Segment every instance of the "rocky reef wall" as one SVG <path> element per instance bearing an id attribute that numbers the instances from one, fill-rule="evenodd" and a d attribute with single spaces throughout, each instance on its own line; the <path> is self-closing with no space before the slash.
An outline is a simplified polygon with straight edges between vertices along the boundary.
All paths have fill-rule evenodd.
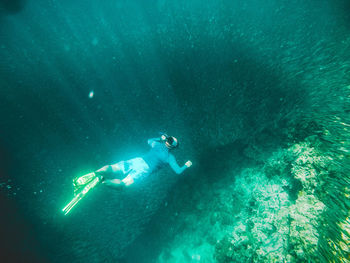
<path id="1" fill-rule="evenodd" d="M 207 189 L 206 195 L 199 200 L 194 210 L 178 216 L 177 221 L 183 223 L 181 230 L 171 244 L 160 254 L 158 262 L 233 262 L 350 262 L 350 219 L 349 215 L 350 201 L 350 169 L 350 140 L 349 127 L 350 86 L 330 92 L 328 104 L 314 104 L 312 110 L 290 121 L 288 130 L 285 131 L 285 146 L 275 150 L 263 163 L 243 169 L 237 174 L 233 173 L 227 176 L 224 182 L 217 182 Z M 245 148 L 245 154 L 260 161 L 267 155 L 257 145 Z"/>

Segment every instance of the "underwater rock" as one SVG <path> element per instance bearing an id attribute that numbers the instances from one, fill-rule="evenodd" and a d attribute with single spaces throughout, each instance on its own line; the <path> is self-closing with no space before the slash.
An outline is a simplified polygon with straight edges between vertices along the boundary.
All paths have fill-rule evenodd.
<path id="1" fill-rule="evenodd" d="M 294 205 L 289 208 L 289 214 L 291 221 L 290 225 L 289 234 L 290 242 L 296 250 L 301 252 L 297 254 L 300 259 L 304 259 L 304 254 L 311 254 L 315 253 L 317 249 L 318 237 L 318 233 L 317 229 L 318 223 L 318 218 L 325 208 L 325 205 L 321 202 L 313 195 L 308 195 L 303 191 L 299 193 L 299 197 Z"/>
<path id="2" fill-rule="evenodd" d="M 236 262 L 349 262 L 350 250 L 350 217 L 349 213 L 350 203 L 350 189 L 347 183 L 347 177 L 339 174 L 339 165 L 334 164 L 334 160 L 340 160 L 339 155 L 329 155 L 318 147 L 319 142 L 317 137 L 311 137 L 302 142 L 295 143 L 286 149 L 280 149 L 273 153 L 270 158 L 260 165 L 242 170 L 239 175 L 235 175 L 235 179 L 216 189 L 216 200 L 203 199 L 197 206 L 198 211 L 206 211 L 206 206 L 215 208 L 215 213 L 209 213 L 208 220 L 202 212 L 201 217 L 191 216 L 192 224 L 196 224 L 198 229 L 191 228 L 190 234 L 182 234 L 170 251 L 173 256 L 158 262 L 190 262 L 196 259 L 193 255 L 200 255 L 200 262 L 217 262 L 221 263 Z M 209 250 L 205 253 L 196 253 L 198 247 L 205 247 Z M 193 247 L 194 235 L 198 240 L 197 247 Z M 338 222 L 336 226 L 331 222 Z M 199 239 L 201 235 L 206 238 Z M 206 224 L 211 226 L 207 229 Z M 167 254 L 162 252 L 163 257 Z M 184 254 L 189 256 L 184 258 Z"/>
<path id="3" fill-rule="evenodd" d="M 319 234 L 318 229 L 321 221 L 320 217 L 326 208 L 325 204 L 319 200 L 315 194 L 315 189 L 319 188 L 319 182 L 323 174 L 319 172 L 322 167 L 326 167 L 329 159 L 323 156 L 307 142 L 292 145 L 289 149 L 276 151 L 266 162 L 262 174 L 260 168 L 244 170 L 236 182 L 236 191 L 244 192 L 248 202 L 254 204 L 253 209 L 246 207 L 239 215 L 240 221 L 236 222 L 233 231 L 229 234 L 216 245 L 215 259 L 219 262 L 235 262 L 238 257 L 243 262 L 305 262 L 311 260 L 318 263 L 316 255 Z M 299 181 L 302 189 L 297 195 L 294 204 L 289 194 L 291 189 L 296 190 L 293 186 L 294 181 Z"/>
<path id="4" fill-rule="evenodd" d="M 237 222 L 232 233 L 222 240 L 216 246 L 216 258 L 218 262 L 236 262 L 235 259 L 240 258 L 241 262 L 248 262 L 252 260 L 259 262 L 279 262 L 283 259 L 284 247 L 284 236 L 276 230 L 279 230 L 275 225 L 276 218 L 275 213 L 284 207 L 290 205 L 288 195 L 284 189 L 280 179 L 272 180 L 269 179 L 257 169 L 252 171 L 251 169 L 242 173 L 243 177 L 237 180 L 237 189 L 242 188 L 249 189 L 250 195 L 250 200 L 254 200 L 255 205 L 255 209 L 251 211 L 242 211 L 240 216 L 242 220 Z M 259 175 L 258 180 L 253 180 L 258 173 Z M 252 175 L 252 179 L 247 177 Z M 251 184 L 247 185 L 248 180 Z"/>

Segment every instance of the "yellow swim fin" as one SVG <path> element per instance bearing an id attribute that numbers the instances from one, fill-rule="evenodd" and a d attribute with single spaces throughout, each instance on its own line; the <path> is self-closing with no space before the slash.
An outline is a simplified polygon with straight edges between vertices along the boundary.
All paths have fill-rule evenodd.
<path id="1" fill-rule="evenodd" d="M 77 189 L 76 187 L 74 190 L 75 197 L 62 209 L 62 212 L 66 215 L 70 212 L 73 207 L 78 204 L 79 201 L 93 188 L 101 181 L 100 178 L 95 176 L 96 177 L 92 178 L 89 182 L 87 178 L 85 178 L 88 182 L 85 186 L 81 185 L 82 186 L 77 185 Z M 79 190 L 78 188 L 79 186 Z"/>

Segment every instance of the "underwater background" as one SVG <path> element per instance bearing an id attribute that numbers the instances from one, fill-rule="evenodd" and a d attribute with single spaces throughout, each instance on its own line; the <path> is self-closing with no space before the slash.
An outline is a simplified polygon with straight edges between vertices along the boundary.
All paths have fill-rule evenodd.
<path id="1" fill-rule="evenodd" d="M 252 0 L 128 0 L 0 0 L 0 251 L 1 262 L 234 262 L 350 262 L 350 158 L 350 2 L 346 0 L 272 0 L 268 1 Z M 151 174 L 147 179 L 121 192 L 101 186 L 94 189 L 65 217 L 60 210 L 73 198 L 72 179 L 104 166 L 145 154 L 148 149 L 147 140 L 164 131 L 179 138 L 180 146 L 174 153 L 180 165 L 190 159 L 194 165 L 180 176 L 167 169 Z"/>

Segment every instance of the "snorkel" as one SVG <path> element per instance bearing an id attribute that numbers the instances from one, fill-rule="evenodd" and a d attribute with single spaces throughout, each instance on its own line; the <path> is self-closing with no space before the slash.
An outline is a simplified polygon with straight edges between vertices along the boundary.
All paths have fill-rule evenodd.
<path id="1" fill-rule="evenodd" d="M 163 133 L 160 138 L 163 143 L 164 141 L 165 146 L 170 150 L 178 147 L 178 143 L 179 145 L 177 138 L 173 137 L 175 136 L 170 136 L 164 133 Z"/>

